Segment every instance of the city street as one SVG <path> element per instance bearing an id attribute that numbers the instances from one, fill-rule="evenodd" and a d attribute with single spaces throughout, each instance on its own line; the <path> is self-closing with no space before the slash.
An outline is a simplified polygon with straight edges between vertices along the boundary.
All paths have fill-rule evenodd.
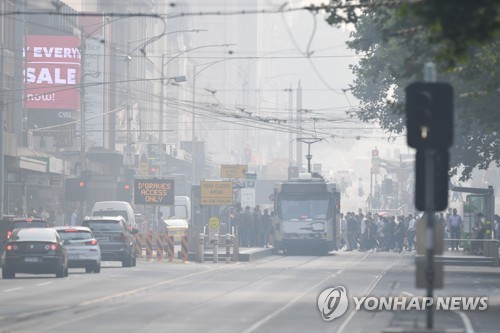
<path id="1" fill-rule="evenodd" d="M 32 275 L 18 274 L 14 280 L 0 280 L 0 332 L 87 332 L 91 330 L 98 332 L 159 332 L 166 331 L 189 332 L 381 332 L 388 327 L 413 327 L 416 323 L 422 328 L 425 324 L 425 311 L 400 312 L 384 311 L 356 311 L 352 299 L 345 315 L 328 322 L 323 320 L 317 306 L 318 295 L 327 287 L 344 286 L 349 296 L 400 296 L 423 295 L 425 291 L 414 289 L 414 254 L 386 252 L 354 252 L 338 252 L 325 257 L 305 256 L 270 256 L 256 261 L 244 263 L 174 263 L 139 260 L 136 268 L 123 268 L 115 262 L 104 262 L 101 274 L 86 274 L 80 269 L 70 269 L 69 278 L 58 279 L 48 275 Z M 463 296 L 489 296 L 489 307 L 487 311 L 437 312 L 435 318 L 436 328 L 463 328 L 468 333 L 498 332 L 500 307 L 499 267 L 446 267 L 445 289 L 438 291 L 436 295 Z"/>

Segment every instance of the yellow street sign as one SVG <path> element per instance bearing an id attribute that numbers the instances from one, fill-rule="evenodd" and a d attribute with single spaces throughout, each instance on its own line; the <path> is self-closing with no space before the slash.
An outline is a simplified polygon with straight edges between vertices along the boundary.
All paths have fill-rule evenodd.
<path id="1" fill-rule="evenodd" d="M 208 222 L 209 227 L 213 229 L 216 229 L 220 227 L 220 222 L 219 218 L 215 217 L 211 217 Z"/>
<path id="2" fill-rule="evenodd" d="M 228 181 L 200 181 L 201 193 L 201 205 L 232 205 L 233 199 L 232 182 Z"/>
<path id="3" fill-rule="evenodd" d="M 221 165 L 221 178 L 239 178 L 244 179 L 248 170 L 248 166 L 246 165 Z"/>

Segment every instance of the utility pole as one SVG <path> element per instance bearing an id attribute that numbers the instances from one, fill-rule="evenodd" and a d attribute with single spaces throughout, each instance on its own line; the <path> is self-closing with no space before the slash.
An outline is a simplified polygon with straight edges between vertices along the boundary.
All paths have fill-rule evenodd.
<path id="1" fill-rule="evenodd" d="M 130 85 L 130 64 L 132 57 L 130 56 L 129 49 L 129 43 L 127 43 L 127 53 L 126 58 L 127 66 L 126 70 L 127 90 L 126 107 L 127 123 L 127 149 L 126 147 L 127 153 L 128 153 L 131 147 L 131 130 L 132 112 L 130 102 L 130 92 L 131 94 Z"/>
<path id="2" fill-rule="evenodd" d="M 192 181 L 191 186 L 195 185 L 196 179 L 195 173 L 197 170 L 196 171 L 195 154 L 195 147 L 196 147 L 195 143 L 196 139 L 195 134 L 195 105 L 196 97 L 195 99 L 196 89 L 196 65 L 193 65 L 193 78 L 192 83 L 193 87 L 192 88 L 192 134 L 191 132 L 192 146 L 191 158 L 192 166 Z"/>
<path id="3" fill-rule="evenodd" d="M 80 140 L 80 178 L 82 178 L 85 170 L 86 170 L 86 153 L 85 136 L 86 138 L 85 129 L 86 126 L 85 121 L 85 107 L 86 109 L 85 100 L 85 62 L 86 46 L 83 26 L 80 28 L 81 32 L 80 51 L 81 57 L 80 62 L 81 66 L 80 71 L 80 132 L 81 139 Z M 86 200 L 80 202 L 81 213 L 84 217 L 86 215 Z"/>
<path id="4" fill-rule="evenodd" d="M 4 125 L 5 120 L 4 119 L 4 95 L 3 91 L 4 67 L 4 47 L 2 42 L 1 48 L 1 52 L 2 56 L 0 60 L 0 219 L 3 219 L 4 207 L 4 162 L 4 142 L 5 144 L 4 135 L 5 130 Z"/>
<path id="5" fill-rule="evenodd" d="M 160 82 L 161 86 L 160 97 L 160 104 L 159 125 L 159 138 L 158 136 L 160 148 L 161 149 L 163 142 L 163 127 L 164 119 L 163 115 L 164 109 L 164 81 L 165 77 L 164 72 L 164 62 L 165 54 L 162 54 L 161 69 L 161 78 Z"/>
<path id="6" fill-rule="evenodd" d="M 291 84 L 289 89 L 285 89 L 288 93 L 288 100 L 289 98 L 288 104 L 289 110 L 288 125 L 289 131 L 288 129 L 289 135 L 289 146 L 288 153 L 289 151 L 288 165 L 292 167 L 293 155 L 293 130 L 292 126 L 293 118 L 292 112 L 293 106 L 292 107 L 293 101 L 293 92 Z"/>
<path id="7" fill-rule="evenodd" d="M 302 170 L 302 140 L 301 142 L 302 134 L 302 93 L 301 82 L 299 79 L 297 90 L 297 123 L 296 138 L 297 142 L 296 145 L 296 153 L 297 165 L 299 172 L 299 174 Z"/>

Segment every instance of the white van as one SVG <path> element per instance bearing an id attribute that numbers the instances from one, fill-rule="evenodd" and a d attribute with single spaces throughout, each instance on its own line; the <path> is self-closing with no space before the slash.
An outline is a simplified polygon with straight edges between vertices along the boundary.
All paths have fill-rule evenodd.
<path id="1" fill-rule="evenodd" d="M 186 196 L 174 196 L 174 209 L 171 213 L 171 206 L 164 206 L 160 207 L 160 212 L 162 212 L 165 220 L 174 218 L 177 219 L 185 220 L 189 226 L 191 222 L 191 205 L 190 198 Z"/>
<path id="2" fill-rule="evenodd" d="M 92 216 L 122 216 L 126 221 L 129 227 L 135 228 L 137 227 L 134 212 L 132 206 L 128 202 L 122 201 L 102 201 L 100 202 L 96 202 L 92 210 Z"/>

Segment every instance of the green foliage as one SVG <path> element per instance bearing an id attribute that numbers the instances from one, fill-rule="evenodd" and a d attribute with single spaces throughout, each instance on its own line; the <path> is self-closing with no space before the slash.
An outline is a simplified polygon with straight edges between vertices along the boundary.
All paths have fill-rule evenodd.
<path id="1" fill-rule="evenodd" d="M 356 23 L 356 31 L 352 33 L 348 44 L 362 59 L 351 68 L 356 77 L 351 87 L 352 92 L 360 101 L 360 110 L 351 114 L 366 122 L 377 123 L 390 133 L 403 133 L 405 129 L 404 102 L 404 89 L 410 82 L 422 79 L 422 70 L 426 61 L 435 61 L 438 65 L 439 80 L 452 83 L 455 93 L 455 141 L 451 156 L 452 173 L 457 174 L 461 169 L 461 181 L 468 179 L 474 168 L 487 169 L 492 163 L 500 165 L 500 81 L 499 1 L 484 1 L 438 0 L 405 4 L 396 8 L 390 6 L 376 5 L 357 13 L 355 21 L 337 10 L 331 12 L 328 21 L 334 24 L 351 21 Z"/>

